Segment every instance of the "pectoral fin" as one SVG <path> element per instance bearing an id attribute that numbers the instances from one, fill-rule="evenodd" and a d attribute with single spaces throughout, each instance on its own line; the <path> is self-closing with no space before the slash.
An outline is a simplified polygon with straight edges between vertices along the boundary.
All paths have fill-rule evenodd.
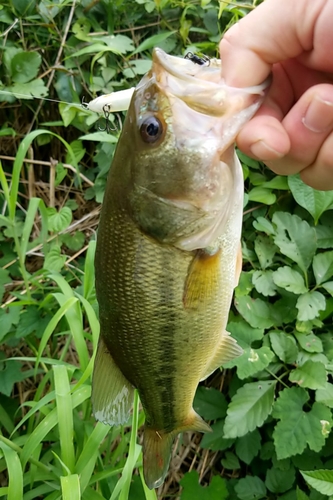
<path id="1" fill-rule="evenodd" d="M 112 358 L 102 338 L 100 336 L 94 367 L 92 386 L 92 398 L 93 412 L 96 419 L 108 425 L 118 425 L 123 424 L 128 421 L 133 400 L 134 391 L 133 387 L 124 376 Z"/>
<path id="2" fill-rule="evenodd" d="M 237 344 L 236 340 L 231 337 L 229 332 L 225 332 L 222 336 L 221 340 L 213 357 L 206 368 L 201 380 L 204 380 L 218 368 L 227 362 L 239 356 L 243 353 L 243 349 Z"/>
<path id="3" fill-rule="evenodd" d="M 221 256 L 221 249 L 212 255 L 202 250 L 198 250 L 195 255 L 189 267 L 184 289 L 183 302 L 185 309 L 197 309 L 201 307 L 206 307 L 216 295 L 221 284 L 220 268 Z"/>

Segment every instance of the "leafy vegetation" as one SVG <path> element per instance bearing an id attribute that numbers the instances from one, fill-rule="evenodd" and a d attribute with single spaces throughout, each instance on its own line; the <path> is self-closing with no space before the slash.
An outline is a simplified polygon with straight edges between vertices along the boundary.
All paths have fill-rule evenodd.
<path id="1" fill-rule="evenodd" d="M 97 94 L 132 87 L 149 68 L 151 47 L 157 45 L 174 54 L 183 54 L 185 49 L 214 56 L 223 31 L 254 7 L 256 3 L 176 0 L 108 0 L 94 1 L 4 0 L 0 7 L 1 48 L 0 83 L 0 184 L 0 294 L 2 305 L 0 312 L 0 498 L 19 499 L 156 500 L 156 493 L 148 490 L 142 479 L 142 461 L 136 433 L 144 421 L 135 402 L 131 426 L 109 428 L 93 421 L 90 399 L 92 366 L 99 330 L 93 266 L 96 227 L 107 174 L 119 131 L 107 134 L 99 117 L 80 105 Z M 332 412 L 333 404 L 333 347 L 332 324 L 333 302 L 333 192 L 318 192 L 304 185 L 297 176 L 282 178 L 240 153 L 244 171 L 246 194 L 243 231 L 244 266 L 228 328 L 244 350 L 244 355 L 228 364 L 229 370 L 214 374 L 197 392 L 195 409 L 212 424 L 213 432 L 202 436 L 189 433 L 178 439 L 168 479 L 158 492 L 158 497 L 187 499 L 253 499 L 318 500 L 333 496 Z M 43 101 L 41 97 L 63 102 Z M 121 117 L 113 123 L 118 129 Z"/>

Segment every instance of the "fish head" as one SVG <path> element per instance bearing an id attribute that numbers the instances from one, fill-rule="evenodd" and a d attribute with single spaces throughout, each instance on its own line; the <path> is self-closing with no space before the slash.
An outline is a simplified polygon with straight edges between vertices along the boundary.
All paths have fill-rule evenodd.
<path id="1" fill-rule="evenodd" d="M 242 89 L 227 87 L 221 75 L 221 62 L 213 58 L 209 64 L 199 65 L 188 59 L 168 55 L 159 48 L 154 48 L 152 68 L 143 78 L 136 88 L 130 106 L 124 132 L 130 141 L 131 155 L 129 198 L 131 216 L 144 232 L 161 242 L 170 244 L 187 251 L 209 247 L 218 238 L 229 218 L 235 204 L 242 204 L 243 190 L 243 180 L 239 163 L 235 158 L 233 144 L 240 129 L 253 115 L 262 102 L 268 83 L 254 87 Z"/>

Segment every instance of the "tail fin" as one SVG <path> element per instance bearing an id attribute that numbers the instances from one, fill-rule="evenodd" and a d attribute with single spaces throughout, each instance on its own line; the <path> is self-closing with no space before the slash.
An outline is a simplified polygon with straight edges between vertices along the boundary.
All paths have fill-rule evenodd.
<path id="1" fill-rule="evenodd" d="M 168 433 L 162 431 L 158 431 L 145 427 L 143 442 L 143 465 L 145 482 L 150 489 L 158 488 L 163 482 L 167 473 L 171 456 L 171 450 L 174 439 L 180 433 L 188 430 L 192 430 L 200 432 L 208 432 L 212 430 L 207 423 L 197 414 L 192 410 L 191 416 L 185 424 Z"/>

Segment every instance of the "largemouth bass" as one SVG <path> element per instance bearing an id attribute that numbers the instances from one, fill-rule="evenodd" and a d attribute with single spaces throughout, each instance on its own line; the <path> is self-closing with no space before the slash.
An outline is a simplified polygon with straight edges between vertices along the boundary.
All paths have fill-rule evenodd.
<path id="1" fill-rule="evenodd" d="M 188 430 L 205 432 L 211 429 L 192 408 L 193 400 L 198 383 L 227 361 L 241 354 L 242 350 L 225 329 L 233 292 L 241 270 L 240 242 L 243 205 L 243 179 L 241 166 L 234 151 L 233 142 L 241 126 L 254 114 L 263 98 L 265 85 L 246 89 L 232 89 L 223 84 L 220 61 L 212 60 L 209 65 L 198 65 L 190 60 L 167 55 L 160 49 L 154 49 L 152 70 L 141 80 L 134 92 L 108 178 L 99 226 L 95 264 L 96 268 L 96 288 L 100 311 L 101 336 L 93 376 L 93 409 L 97 419 L 110 425 L 125 423 L 129 417 L 135 387 L 138 391 L 146 417 L 143 442 L 143 460 L 145 480 L 149 488 L 156 488 L 162 483 L 167 472 L 173 440 L 178 433 Z"/>

